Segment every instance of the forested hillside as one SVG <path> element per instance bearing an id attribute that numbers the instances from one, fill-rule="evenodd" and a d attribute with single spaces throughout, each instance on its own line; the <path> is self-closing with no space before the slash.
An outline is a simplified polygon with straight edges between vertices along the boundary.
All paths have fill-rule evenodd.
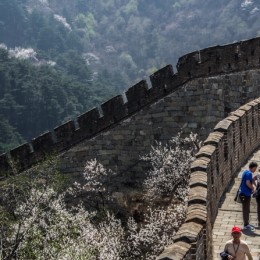
<path id="1" fill-rule="evenodd" d="M 0 47 L 0 109 L 0 148 L 4 150 L 16 145 L 25 139 L 35 138 L 35 134 L 39 134 L 43 131 L 52 128 L 63 121 L 68 120 L 83 112 L 86 108 L 90 108 L 100 103 L 103 99 L 98 97 L 109 97 L 110 89 L 99 80 L 96 80 L 95 91 L 91 82 L 82 82 L 75 77 L 69 77 L 47 64 L 43 65 L 37 65 L 27 60 L 21 60 L 8 57 L 8 51 Z M 89 79 L 91 75 L 83 62 L 82 64 L 71 64 L 71 67 L 75 67 L 75 74 L 81 70 L 85 75 L 85 80 Z M 68 59 L 68 64 L 74 60 Z M 64 64 L 67 64 L 64 56 Z"/>
<path id="2" fill-rule="evenodd" d="M 260 1 L 246 0 L 207 0 L 203 1 L 195 0 L 148 0 L 16 0 L 1 0 L 0 7 L 0 152 L 5 151 L 57 125 L 65 120 L 73 117 L 89 109 L 110 97 L 121 92 L 141 79 L 145 78 L 156 70 L 169 63 L 175 65 L 178 57 L 188 52 L 213 45 L 228 43 L 260 35 Z"/>

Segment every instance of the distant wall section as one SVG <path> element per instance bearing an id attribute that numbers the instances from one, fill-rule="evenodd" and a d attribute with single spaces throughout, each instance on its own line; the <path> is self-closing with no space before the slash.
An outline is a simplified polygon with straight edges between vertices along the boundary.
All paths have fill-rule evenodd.
<path id="1" fill-rule="evenodd" d="M 181 87 L 186 83 L 197 78 L 203 78 L 234 73 L 260 68 L 260 37 L 256 38 L 222 46 L 215 46 L 190 53 L 181 57 L 177 64 L 177 73 L 173 73 L 171 64 L 159 70 L 152 75 L 150 77 L 152 87 L 150 89 L 146 81 L 141 81 L 127 90 L 125 101 L 121 95 L 115 97 L 102 104 L 100 110 L 96 108 L 79 116 L 76 123 L 72 120 L 62 125 L 57 127 L 52 131 L 35 138 L 31 142 L 20 146 L 3 155 L 0 155 L 0 176 L 5 174 L 10 168 L 9 159 L 16 162 L 20 171 L 27 169 L 36 163 L 44 159 L 45 154 L 55 152 L 60 153 L 85 140 L 90 139 L 102 132 L 117 125 L 120 122 L 172 93 Z M 245 82 L 243 91 L 241 92 L 245 94 L 244 99 L 250 98 L 246 93 L 251 91 L 247 87 L 248 78 L 244 78 Z M 232 111 L 232 106 L 226 100 L 224 106 L 224 112 Z M 186 111 L 189 106 L 183 107 L 187 116 L 193 117 L 192 110 Z M 176 116 L 175 124 L 182 124 L 177 115 Z M 210 124 L 213 119 L 207 118 L 205 124 Z M 187 98 L 187 95 L 179 95 L 180 99 Z M 188 128 L 195 129 L 195 122 L 194 125 L 189 125 Z M 238 95 L 232 92 L 229 98 L 233 99 L 233 95 Z M 199 84 L 194 83 L 194 87 L 200 88 Z M 194 94 L 200 92 L 200 89 L 194 90 Z M 210 87 L 208 91 L 215 90 Z M 200 113 L 204 116 L 202 112 L 195 111 L 199 114 Z M 240 78 L 238 78 L 238 84 L 240 82 Z M 221 113 L 220 109 L 217 113 Z M 223 94 L 228 96 L 228 93 Z M 195 121 L 189 122 L 191 124 Z M 200 128 L 198 121 L 198 128 Z"/>
<path id="2" fill-rule="evenodd" d="M 147 166 L 139 162 L 140 157 L 150 151 L 152 145 L 157 141 L 166 143 L 181 130 L 185 133 L 194 132 L 198 133 L 203 141 L 213 129 L 216 123 L 228 115 L 228 112 L 233 111 L 256 96 L 260 96 L 260 70 L 253 70 L 236 73 L 205 78 L 195 79 L 185 84 L 174 92 L 154 103 L 142 109 L 134 115 L 120 122 L 114 127 L 107 130 L 101 133 L 92 139 L 84 141 L 65 152 L 62 157 L 62 163 L 63 171 L 76 177 L 83 172 L 86 161 L 95 158 L 104 165 L 122 174 L 124 181 L 130 183 L 135 182 L 144 177 L 144 173 Z"/>

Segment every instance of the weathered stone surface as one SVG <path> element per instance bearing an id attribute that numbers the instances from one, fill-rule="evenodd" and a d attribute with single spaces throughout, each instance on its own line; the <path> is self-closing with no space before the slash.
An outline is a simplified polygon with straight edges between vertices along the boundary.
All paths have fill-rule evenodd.
<path id="1" fill-rule="evenodd" d="M 226 132 L 231 125 L 233 123 L 229 121 L 230 120 L 225 119 L 221 121 L 215 126 L 214 131 L 222 132 Z"/>
<path id="2" fill-rule="evenodd" d="M 258 106 L 258 105 L 260 102 L 258 100 L 254 100 L 246 104 L 249 106 L 253 106 L 252 107 Z"/>
<path id="3" fill-rule="evenodd" d="M 190 187 L 200 186 L 205 187 L 207 187 L 207 173 L 202 171 L 196 171 L 191 173 L 190 183 Z"/>
<path id="4" fill-rule="evenodd" d="M 197 154 L 196 153 L 196 158 L 204 157 L 209 158 L 211 158 L 212 154 L 216 151 L 216 147 L 212 145 L 204 145 L 204 147 L 203 145 Z"/>
<path id="5" fill-rule="evenodd" d="M 226 119 L 231 121 L 234 122 L 238 121 L 239 119 L 240 118 L 234 115 L 232 115 L 226 118 Z"/>
<path id="6" fill-rule="evenodd" d="M 192 187 L 189 192 L 188 201 L 189 204 L 193 204 L 198 202 L 202 204 L 203 203 L 207 204 L 206 203 L 207 199 L 206 200 L 207 196 L 207 188 L 203 187 L 197 186 L 196 187 Z"/>
<path id="7" fill-rule="evenodd" d="M 198 171 L 206 171 L 206 170 L 208 167 L 210 160 L 209 158 L 205 157 L 200 157 L 197 159 L 193 162 L 192 161 L 191 168 L 191 172 Z"/>
<path id="8" fill-rule="evenodd" d="M 188 222 L 192 222 L 197 223 L 203 225 L 205 225 L 207 218 L 207 210 L 205 205 L 199 204 L 191 204 L 193 205 L 189 205 L 187 211 L 186 220 L 184 221 Z"/>
<path id="9" fill-rule="evenodd" d="M 251 108 L 252 107 L 247 104 L 242 106 L 238 109 L 240 109 L 245 111 L 249 111 Z"/>
<path id="10" fill-rule="evenodd" d="M 208 137 L 204 142 L 204 145 L 217 145 L 223 137 L 224 136 L 223 133 L 217 132 L 212 132 L 214 133 L 210 133 Z"/>
<path id="11" fill-rule="evenodd" d="M 177 242 L 165 248 L 164 253 L 157 257 L 156 259 L 159 260 L 182 260 L 188 253 L 191 248 L 191 244 L 190 244 L 180 241 Z"/>
<path id="12" fill-rule="evenodd" d="M 233 112 L 231 112 L 231 115 L 236 115 L 234 116 L 243 117 L 241 116 L 245 115 L 246 111 L 241 109 L 239 109 Z"/>
<path id="13" fill-rule="evenodd" d="M 203 225 L 192 222 L 187 222 L 189 223 L 184 223 L 180 228 L 174 238 L 174 242 L 180 241 L 184 241 L 188 243 L 191 243 L 196 242 L 199 234 L 203 228 Z"/>

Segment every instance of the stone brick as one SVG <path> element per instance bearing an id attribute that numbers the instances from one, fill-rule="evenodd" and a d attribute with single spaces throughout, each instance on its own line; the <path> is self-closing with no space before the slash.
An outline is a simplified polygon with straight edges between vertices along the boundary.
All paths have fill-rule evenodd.
<path id="1" fill-rule="evenodd" d="M 180 228 L 176 234 L 174 238 L 174 242 L 183 241 L 187 243 L 192 243 L 197 241 L 198 234 L 200 233 L 203 228 L 204 227 L 200 224 L 197 224 L 193 222 L 187 222 L 189 223 L 184 223 Z"/>
<path id="2" fill-rule="evenodd" d="M 187 254 L 191 248 L 191 245 L 187 243 L 179 241 L 165 248 L 164 253 L 157 257 L 156 259 L 159 260 L 182 260 Z"/>

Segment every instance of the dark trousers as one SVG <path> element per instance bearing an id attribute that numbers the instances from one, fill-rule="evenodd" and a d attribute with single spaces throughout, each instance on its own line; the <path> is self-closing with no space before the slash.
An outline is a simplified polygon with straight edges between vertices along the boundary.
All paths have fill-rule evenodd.
<path id="1" fill-rule="evenodd" d="M 249 195 L 249 197 L 244 195 L 240 195 L 241 200 L 242 204 L 242 208 L 243 216 L 244 226 L 247 226 L 249 223 L 250 206 L 251 197 Z"/>
<path id="2" fill-rule="evenodd" d="M 258 198 L 257 200 L 256 198 L 257 206 L 257 213 L 258 219 L 258 223 L 260 226 L 260 198 Z"/>

